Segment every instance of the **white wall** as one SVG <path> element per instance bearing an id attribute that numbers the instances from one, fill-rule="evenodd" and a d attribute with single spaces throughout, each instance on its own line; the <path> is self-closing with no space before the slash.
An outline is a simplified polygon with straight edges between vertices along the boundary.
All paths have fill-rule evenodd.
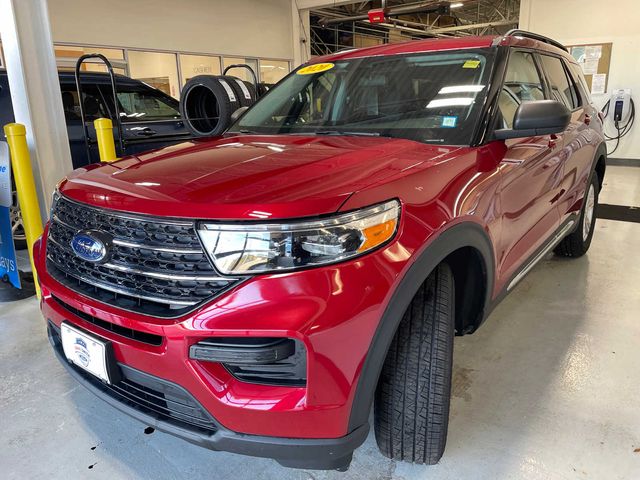
<path id="1" fill-rule="evenodd" d="M 229 55 L 293 59 L 292 11 L 291 0 L 111 0 L 104 1 L 85 0 L 48 0 L 54 42 L 107 45 L 138 48 L 225 54 Z"/>
<path id="2" fill-rule="evenodd" d="M 612 55 L 610 67 L 607 95 L 593 97 L 595 104 L 601 107 L 609 97 L 610 92 L 620 88 L 631 88 L 640 117 L 640 61 L 638 60 L 640 51 L 640 1 L 634 0 L 521 0 L 520 21 L 519 28 L 525 29 L 551 37 L 565 44 L 612 43 Z M 612 156 L 616 158 L 629 158 L 640 159 L 640 118 L 639 118 L 630 134 L 622 140 L 620 146 Z M 615 133 L 613 127 L 609 126 L 609 134 Z M 614 142 L 610 142 L 611 150 Z"/>

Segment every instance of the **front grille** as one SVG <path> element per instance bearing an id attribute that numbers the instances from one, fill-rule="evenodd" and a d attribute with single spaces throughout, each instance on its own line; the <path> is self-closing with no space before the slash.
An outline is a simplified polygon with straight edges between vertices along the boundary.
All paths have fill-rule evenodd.
<path id="1" fill-rule="evenodd" d="M 73 290 L 105 303 L 128 310 L 161 317 L 175 317 L 183 314 L 229 289 L 239 282 L 238 278 L 222 277 L 214 270 L 198 240 L 193 220 L 179 220 L 130 214 L 97 208 L 75 202 L 58 195 L 53 207 L 47 244 L 47 271 L 57 280 Z M 113 238 L 109 258 L 106 263 L 88 262 L 75 255 L 70 245 L 74 234 L 84 230 L 99 231 Z"/>
<path id="2" fill-rule="evenodd" d="M 70 367 L 88 383 L 118 401 L 153 417 L 176 425 L 180 427 L 210 435 L 216 432 L 217 426 L 212 417 L 189 392 L 180 386 L 122 364 L 118 364 L 120 379 L 115 383 L 107 384 L 71 363 L 67 362 Z M 48 330 L 50 340 L 60 356 L 64 359 L 64 353 L 58 327 L 49 321 Z"/>

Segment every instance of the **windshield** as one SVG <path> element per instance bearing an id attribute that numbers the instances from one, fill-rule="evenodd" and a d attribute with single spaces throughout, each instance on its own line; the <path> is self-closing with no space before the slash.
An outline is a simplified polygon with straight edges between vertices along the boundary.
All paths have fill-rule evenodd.
<path id="1" fill-rule="evenodd" d="M 437 144 L 460 145 L 469 144 L 486 93 L 493 53 L 490 49 L 471 49 L 462 51 L 371 57 L 317 64 L 300 68 L 279 83 L 247 112 L 229 131 L 233 132 L 271 134 L 328 134 L 390 136 Z"/>

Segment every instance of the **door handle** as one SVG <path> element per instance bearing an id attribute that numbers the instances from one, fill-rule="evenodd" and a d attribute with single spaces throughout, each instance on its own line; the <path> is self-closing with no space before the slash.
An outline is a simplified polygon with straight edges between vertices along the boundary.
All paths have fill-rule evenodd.
<path id="1" fill-rule="evenodd" d="M 559 137 L 555 134 L 551 134 L 550 137 L 548 144 L 548 147 L 552 149 L 556 147 Z"/>
<path id="2" fill-rule="evenodd" d="M 144 136 L 147 137 L 155 135 L 157 133 L 155 130 L 148 128 L 143 129 L 143 130 L 136 132 L 136 135 L 140 136 Z"/>

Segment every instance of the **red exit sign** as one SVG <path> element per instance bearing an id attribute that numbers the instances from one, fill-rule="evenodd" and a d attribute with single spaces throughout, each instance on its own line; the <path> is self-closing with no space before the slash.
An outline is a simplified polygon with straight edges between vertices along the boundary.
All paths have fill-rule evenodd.
<path id="1" fill-rule="evenodd" d="M 373 9 L 368 11 L 368 16 L 370 23 L 382 23 L 386 20 L 387 9 L 383 9 L 381 8 L 379 9 Z"/>

